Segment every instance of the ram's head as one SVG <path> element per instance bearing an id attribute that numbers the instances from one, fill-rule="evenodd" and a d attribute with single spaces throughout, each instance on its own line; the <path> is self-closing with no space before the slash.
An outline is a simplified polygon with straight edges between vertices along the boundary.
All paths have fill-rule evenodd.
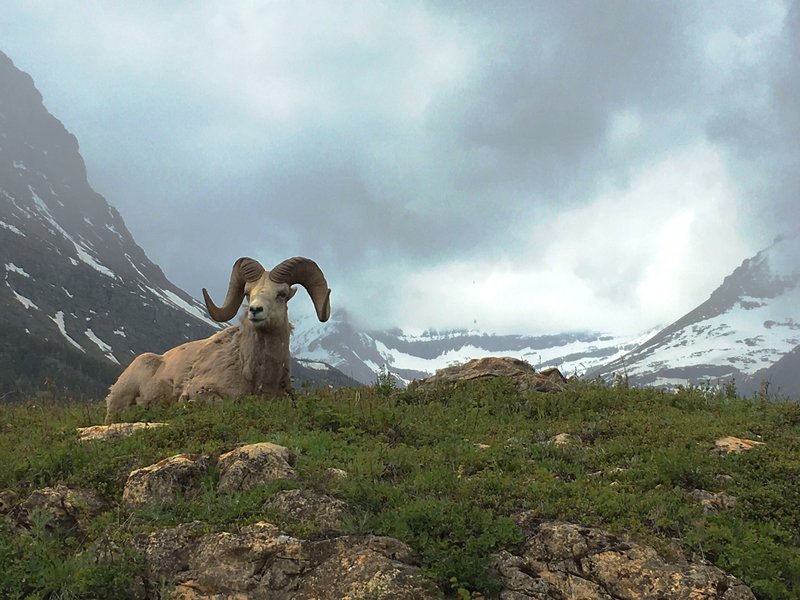
<path id="1" fill-rule="evenodd" d="M 269 330 L 285 326 L 288 321 L 287 303 L 296 293 L 295 283 L 302 285 L 309 293 L 320 321 L 327 321 L 330 315 L 330 291 L 323 273 L 314 261 L 301 257 L 296 257 L 285 260 L 268 272 L 259 262 L 247 257 L 242 257 L 235 262 L 232 269 L 229 286 L 224 303 L 218 308 L 211 299 L 206 289 L 202 290 L 207 309 L 211 317 L 218 322 L 228 321 L 235 316 L 245 297 L 249 300 L 245 318 L 254 326 L 260 329 Z"/>

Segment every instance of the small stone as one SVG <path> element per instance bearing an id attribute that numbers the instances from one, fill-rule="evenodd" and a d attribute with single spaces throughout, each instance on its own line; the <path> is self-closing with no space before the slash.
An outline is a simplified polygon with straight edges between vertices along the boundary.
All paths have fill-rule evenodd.
<path id="1" fill-rule="evenodd" d="M 167 423 L 154 422 L 150 423 L 146 422 L 135 422 L 131 423 L 116 423 L 109 425 L 100 425 L 77 428 L 80 441 L 89 441 L 119 439 L 128 437 L 139 431 L 157 428 L 167 426 Z"/>
<path id="2" fill-rule="evenodd" d="M 548 442 L 559 446 L 563 446 L 577 443 L 579 441 L 578 437 L 568 433 L 560 433 L 553 437 L 548 440 Z"/>
<path id="3" fill-rule="evenodd" d="M 330 467 L 325 469 L 323 473 L 326 479 L 331 480 L 338 480 L 347 479 L 349 476 L 348 472 L 344 470 L 339 468 Z"/>
<path id="4" fill-rule="evenodd" d="M 715 513 L 732 508 L 736 505 L 738 499 L 723 492 L 714 493 L 699 489 L 695 489 L 690 494 L 692 498 L 701 504 L 704 508 L 704 512 L 711 513 Z"/>

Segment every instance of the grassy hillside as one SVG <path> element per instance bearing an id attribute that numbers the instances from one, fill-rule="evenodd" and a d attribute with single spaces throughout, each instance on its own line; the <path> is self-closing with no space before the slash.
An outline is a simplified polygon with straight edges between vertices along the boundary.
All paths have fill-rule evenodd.
<path id="1" fill-rule="evenodd" d="M 800 589 L 800 406 L 695 389 L 672 393 L 573 382 L 563 394 L 519 393 L 510 381 L 497 380 L 432 390 L 393 390 L 386 380 L 372 388 L 308 393 L 268 403 L 254 401 L 129 413 L 126 420 L 168 421 L 170 426 L 110 442 L 79 442 L 74 428 L 103 422 L 101 405 L 0 406 L 0 490 L 11 489 L 23 500 L 31 490 L 60 483 L 96 489 L 109 504 L 83 535 L 60 538 L 40 514 L 26 531 L 11 533 L 11 515 L 0 515 L 0 598 L 127 598 L 140 563 L 129 542 L 138 533 L 197 519 L 211 532 L 276 517 L 262 508 L 276 490 L 294 487 L 320 489 L 347 502 L 355 513 L 346 526 L 351 532 L 373 532 L 397 537 L 416 549 L 425 572 L 453 595 L 453 580 L 461 590 L 491 594 L 497 587 L 488 567 L 491 553 L 516 545 L 520 538 L 510 516 L 525 508 L 542 516 L 623 532 L 654 547 L 667 556 L 700 556 L 745 581 L 760 598 L 797 598 Z M 218 453 L 247 442 L 276 442 L 296 451 L 299 479 L 228 496 L 216 495 L 213 469 L 204 493 L 194 500 L 127 513 L 118 508 L 128 471 L 181 452 Z M 714 440 L 727 434 L 759 440 L 766 444 L 740 455 L 720 456 L 711 452 Z M 708 513 L 691 494 L 695 489 L 726 493 L 738 499 L 734 508 Z M 285 531 L 302 537 L 315 534 L 309 525 L 277 522 Z M 328 466 L 345 469 L 350 477 L 330 481 L 323 473 Z M 571 433 L 573 442 L 562 446 L 547 441 L 559 433 Z"/>

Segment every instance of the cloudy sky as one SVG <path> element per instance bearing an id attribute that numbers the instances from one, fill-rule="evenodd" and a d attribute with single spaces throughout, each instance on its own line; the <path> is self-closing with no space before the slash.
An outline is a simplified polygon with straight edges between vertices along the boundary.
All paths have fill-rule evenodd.
<path id="1" fill-rule="evenodd" d="M 649 2 L 645 0 L 455 2 L 288 1 L 8 0 L 0 17 L 0 49 L 33 78 L 48 108 L 78 137 L 92 186 L 118 208 L 139 244 L 175 283 L 197 296 L 202 286 L 222 297 L 232 261 L 243 254 L 257 257 L 268 267 L 289 256 L 306 255 L 320 263 L 333 289 L 333 302 L 368 327 L 398 326 L 412 330 L 467 326 L 489 331 L 533 334 L 585 329 L 634 334 L 673 321 L 707 298 L 726 274 L 781 233 L 800 226 L 800 3 L 786 0 Z M 305 313 L 311 303 L 294 300 L 293 308 Z"/>

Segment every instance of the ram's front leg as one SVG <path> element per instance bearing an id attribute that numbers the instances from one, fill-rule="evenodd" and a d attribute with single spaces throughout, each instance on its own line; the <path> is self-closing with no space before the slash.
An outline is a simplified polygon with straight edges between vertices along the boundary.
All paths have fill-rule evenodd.
<path id="1" fill-rule="evenodd" d="M 197 403 L 208 404 L 216 404 L 220 403 L 225 399 L 225 395 L 213 385 L 207 384 L 187 388 L 181 395 L 179 399 L 181 404 L 193 404 Z"/>

